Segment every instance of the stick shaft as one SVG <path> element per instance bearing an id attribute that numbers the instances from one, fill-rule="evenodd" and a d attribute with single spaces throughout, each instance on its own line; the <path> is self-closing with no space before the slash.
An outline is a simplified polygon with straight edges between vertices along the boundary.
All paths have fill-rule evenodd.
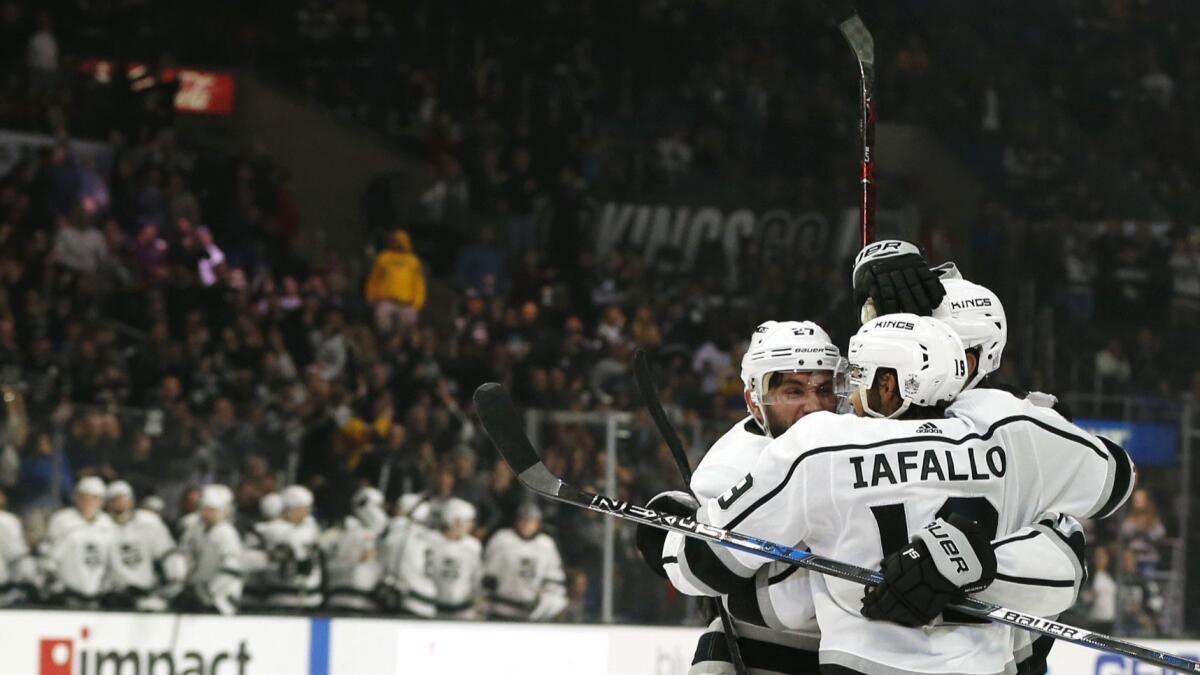
<path id="1" fill-rule="evenodd" d="M 873 37 L 856 12 L 839 21 L 839 29 L 852 49 L 858 62 L 860 74 L 860 169 L 861 199 L 860 204 L 862 245 L 866 246 L 875 240 L 876 233 L 875 216 L 876 211 L 874 167 L 875 157 L 875 135 L 876 113 L 874 94 L 875 73 Z"/>
<path id="2" fill-rule="evenodd" d="M 693 519 L 667 515 L 626 502 L 584 492 L 565 484 L 558 495 L 548 495 L 556 499 L 611 516 L 679 533 L 774 560 L 796 565 L 831 576 L 876 587 L 883 579 L 877 572 L 793 548 L 704 524 Z M 961 612 L 1035 633 L 1071 642 L 1093 649 L 1118 654 L 1180 672 L 1200 674 L 1200 663 L 1183 657 L 1128 642 L 1109 636 L 971 598 L 948 605 Z"/>
<path id="3" fill-rule="evenodd" d="M 480 385 L 474 395 L 476 410 L 485 432 L 524 486 L 544 496 L 618 518 L 678 533 L 770 559 L 800 566 L 832 576 L 876 587 L 883 578 L 875 571 L 699 522 L 693 517 L 673 516 L 626 502 L 586 492 L 566 483 L 547 468 L 531 444 L 521 425 L 521 418 L 504 388 L 495 382 Z M 1089 631 L 971 598 L 966 598 L 948 606 L 964 613 L 1005 624 L 1034 633 L 1068 641 L 1090 648 L 1121 655 L 1185 673 L 1200 673 L 1200 662 Z"/>

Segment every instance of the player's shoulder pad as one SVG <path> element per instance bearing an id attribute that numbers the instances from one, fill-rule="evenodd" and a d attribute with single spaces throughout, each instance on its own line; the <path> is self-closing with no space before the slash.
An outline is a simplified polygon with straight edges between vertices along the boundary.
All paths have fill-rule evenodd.
<path id="1" fill-rule="evenodd" d="M 712 444 L 694 471 L 690 485 L 694 493 L 702 500 L 718 495 L 732 482 L 731 475 L 739 477 L 749 470 L 750 466 L 746 466 L 747 462 L 757 457 L 758 452 L 772 441 L 760 430 L 752 417 L 748 416 L 731 428 Z"/>
<path id="2" fill-rule="evenodd" d="M 52 529 L 56 527 L 63 527 L 72 525 L 83 521 L 82 516 L 73 507 L 64 507 L 53 513 L 49 520 L 48 527 Z"/>
<path id="3" fill-rule="evenodd" d="M 209 537 L 215 541 L 222 543 L 230 542 L 240 544 L 240 537 L 235 527 L 230 522 L 220 522 L 212 527 L 209 533 Z"/>
<path id="4" fill-rule="evenodd" d="M 20 519 L 10 512 L 4 511 L 0 511 L 0 527 L 3 527 L 19 531 L 23 530 Z"/>
<path id="5" fill-rule="evenodd" d="M 501 547 L 509 545 L 515 540 L 519 539 L 513 529 L 509 528 L 504 528 L 495 532 L 486 542 L 489 547 L 494 546 Z"/>
<path id="6" fill-rule="evenodd" d="M 1019 396 L 1009 391 L 995 388 L 976 388 L 958 394 L 947 409 L 947 414 L 954 417 L 982 415 L 994 420 L 1016 415 L 1029 415 L 1040 416 L 1049 409 L 1041 409 L 1026 399 L 1023 394 Z"/>

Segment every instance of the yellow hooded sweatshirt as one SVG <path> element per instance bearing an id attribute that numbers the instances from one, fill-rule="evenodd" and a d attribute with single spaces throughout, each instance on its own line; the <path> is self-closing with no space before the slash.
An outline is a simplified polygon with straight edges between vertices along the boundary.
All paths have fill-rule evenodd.
<path id="1" fill-rule="evenodd" d="M 405 230 L 397 230 L 392 234 L 391 247 L 377 254 L 366 287 L 366 298 L 368 302 L 373 303 L 383 300 L 390 300 L 413 307 L 419 311 L 426 302 L 426 286 L 421 261 L 412 251 L 411 238 Z"/>

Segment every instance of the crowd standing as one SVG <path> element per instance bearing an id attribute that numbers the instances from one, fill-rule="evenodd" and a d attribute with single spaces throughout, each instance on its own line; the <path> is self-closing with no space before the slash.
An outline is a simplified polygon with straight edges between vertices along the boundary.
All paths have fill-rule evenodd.
<path id="1" fill-rule="evenodd" d="M 291 608 L 385 609 L 427 616 L 479 596 L 505 597 L 504 583 L 467 565 L 498 541 L 542 541 L 533 520 L 558 533 L 563 567 L 537 617 L 598 618 L 602 529 L 596 516 L 547 506 L 545 518 L 531 518 L 526 495 L 492 453 L 472 419 L 468 395 L 481 381 L 501 381 L 527 407 L 577 411 L 635 410 L 639 405 L 629 369 L 634 347 L 657 349 L 664 403 L 693 435 L 695 452 L 745 410 L 737 370 L 750 329 L 766 318 L 804 318 L 849 335 L 848 264 L 770 265 L 738 289 L 706 271 L 656 284 L 639 250 L 594 256 L 580 214 L 599 194 L 711 194 L 730 188 L 765 203 L 825 207 L 854 203 L 855 183 L 828 179 L 852 173 L 856 90 L 846 46 L 809 9 L 684 2 L 498 3 L 458 27 L 441 2 L 422 2 L 411 16 L 372 2 L 314 2 L 265 4 L 212 45 L 256 37 L 246 53 L 281 74 L 313 102 L 385 133 L 425 158 L 435 177 L 400 230 L 391 222 L 363 259 L 305 258 L 295 253 L 302 230 L 285 171 L 261 148 L 219 157 L 176 141 L 168 98 L 130 99 L 79 86 L 70 70 L 96 16 L 10 1 L 0 16 L 6 46 L 0 119 L 58 139 L 18 160 L 0 179 L 0 372 L 7 418 L 0 458 L 0 490 L 19 523 L 36 568 L 18 570 L 40 589 L 25 600 L 63 600 L 47 557 L 63 505 L 101 498 L 122 484 L 146 506 L 128 522 L 149 523 L 155 510 L 187 562 L 154 597 L 218 610 L 239 586 L 217 558 L 200 562 L 198 551 L 236 549 L 242 607 L 262 607 L 283 569 Z M 1180 342 L 1200 314 L 1200 242 L 1185 228 L 1187 172 L 1155 137 L 1178 126 L 1175 83 L 1196 67 L 1192 48 L 1177 67 L 1147 49 L 1109 92 L 1083 67 L 1042 76 L 1030 64 L 1087 62 L 1107 44 L 1088 32 L 1136 42 L 1149 25 L 1123 1 L 1087 9 L 1078 54 L 1004 61 L 992 83 L 963 76 L 993 64 L 994 56 L 1054 48 L 1039 31 L 1014 31 L 998 43 L 971 41 L 976 22 L 948 35 L 921 33 L 922 15 L 890 16 L 905 37 L 881 46 L 894 70 L 879 80 L 891 120 L 944 121 L 973 166 L 1003 178 L 967 241 L 956 241 L 931 221 L 922 235 L 934 261 L 974 251 L 973 275 L 1006 299 L 1023 297 L 1015 278 L 1036 280 L 1035 300 L 1065 328 L 1094 327 L 1053 370 L 1004 368 L 1001 377 L 1060 392 L 1069 384 L 1118 393 L 1200 392 L 1200 371 Z M 1163 597 L 1152 575 L 1169 534 L 1147 493 L 1139 510 L 1097 547 L 1089 611 L 1153 634 Z M 619 496 L 642 499 L 680 483 L 667 451 L 642 413 L 637 415 L 616 469 Z M 601 486 L 608 462 L 598 435 L 584 423 L 547 428 L 541 450 L 548 464 L 577 485 Z M 655 581 L 632 575 L 618 595 L 646 599 L 618 611 L 625 620 L 677 621 L 689 608 Z M 384 541 L 443 540 L 441 571 L 396 590 L 403 559 L 390 564 Z M 1076 179 L 1057 142 L 1074 133 L 1119 143 L 1088 145 L 1086 181 Z M 110 29 L 159 36 L 158 18 L 134 7 Z M 1105 99 L 1112 119 L 1078 120 L 1067 96 Z M 186 527 L 206 512 L 228 534 L 201 546 Z M 1150 111 L 1167 121 L 1141 139 L 1111 136 Z M 110 156 L 74 151 L 70 139 L 84 135 L 109 139 Z M 1142 168 L 1114 184 L 1102 168 L 1114 156 Z M 290 518 L 259 514 L 290 493 Z M 430 514 L 415 519 L 402 503 L 421 494 Z M 810 25 L 815 39 L 799 41 L 777 30 Z M 1044 18 L 1062 21 L 1067 3 L 1043 3 Z M 1079 71 L 1078 91 L 1058 93 L 1061 78 Z M 84 596 L 116 592 L 105 574 Z M 532 615 L 541 597 L 512 591 Z M 119 520 L 92 507 L 88 523 Z M 469 608 L 512 617 L 497 603 Z M 1170 316 L 1167 329 L 1136 329 Z M 1033 351 L 1014 331 L 1014 352 Z M 421 526 L 434 534 L 398 535 Z"/>

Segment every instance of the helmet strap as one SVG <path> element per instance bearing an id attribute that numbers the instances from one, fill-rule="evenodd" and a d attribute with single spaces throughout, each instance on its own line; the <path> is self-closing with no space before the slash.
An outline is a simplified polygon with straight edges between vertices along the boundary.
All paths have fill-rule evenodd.
<path id="1" fill-rule="evenodd" d="M 775 438 L 770 428 L 769 420 L 764 402 L 767 393 L 769 389 L 770 379 L 774 374 L 773 372 L 767 372 L 761 377 L 759 383 L 751 390 L 751 400 L 758 408 L 758 416 L 751 411 L 753 417 L 767 438 Z"/>

